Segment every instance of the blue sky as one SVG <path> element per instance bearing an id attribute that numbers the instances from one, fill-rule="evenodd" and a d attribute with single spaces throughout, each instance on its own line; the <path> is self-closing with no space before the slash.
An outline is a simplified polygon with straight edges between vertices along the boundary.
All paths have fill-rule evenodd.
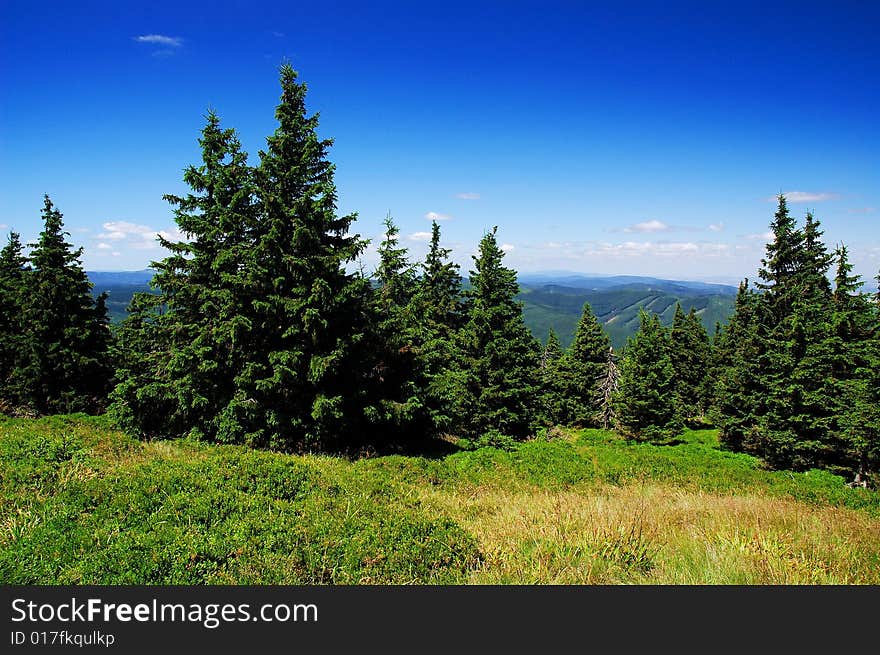
<path id="1" fill-rule="evenodd" d="M 309 86 L 309 108 L 321 114 L 320 134 L 336 139 L 330 157 L 336 165 L 340 212 L 358 211 L 356 230 L 378 245 L 382 219 L 390 211 L 415 259 L 423 254 L 431 217 L 441 218 L 443 235 L 466 272 L 480 235 L 496 224 L 510 264 L 521 271 L 557 270 L 731 281 L 755 274 L 778 192 L 787 192 L 796 217 L 810 210 L 821 220 L 828 243 L 847 242 L 858 273 L 873 279 L 880 267 L 880 38 L 880 3 L 793 3 L 457 3 L 149 2 L 6 2 L 0 11 L 0 224 L 33 241 L 40 230 L 41 194 L 49 192 L 90 270 L 138 270 L 164 255 L 154 242 L 155 233 L 177 234 L 164 193 L 183 193 L 182 168 L 199 160 L 197 141 L 207 107 L 213 107 L 254 157 L 274 128 L 278 65 L 288 58 Z M 367 251 L 363 264 L 372 267 L 375 252 Z"/>

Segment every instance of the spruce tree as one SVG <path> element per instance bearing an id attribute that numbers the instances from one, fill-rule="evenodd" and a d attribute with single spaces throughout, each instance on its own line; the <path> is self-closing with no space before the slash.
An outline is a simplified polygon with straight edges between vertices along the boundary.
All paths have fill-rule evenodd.
<path id="1" fill-rule="evenodd" d="M 69 235 L 63 230 L 63 217 L 46 195 L 42 212 L 44 228 L 31 253 L 30 259 L 34 270 L 25 276 L 22 318 L 27 330 L 23 346 L 24 361 L 19 382 L 24 402 L 40 413 L 53 413 L 79 411 L 102 412 L 111 380 L 108 346 L 110 338 L 106 308 L 101 300 L 97 306 L 90 293 L 91 286 L 80 262 L 82 248 L 75 249 L 64 238 Z"/>
<path id="2" fill-rule="evenodd" d="M 684 427 L 677 404 L 675 372 L 672 361 L 670 337 L 666 329 L 662 326 L 658 314 L 648 315 L 644 310 L 640 310 L 640 328 L 637 334 L 629 340 L 621 361 L 619 386 L 614 406 L 620 428 L 626 436 L 641 440 L 668 439 L 680 433 Z"/>
<path id="3" fill-rule="evenodd" d="M 540 347 L 524 323 L 521 303 L 515 300 L 518 290 L 515 271 L 502 265 L 504 253 L 497 244 L 496 227 L 482 237 L 478 253 L 474 258 L 475 270 L 470 271 L 471 288 L 466 292 L 467 320 L 460 337 L 463 369 L 463 384 L 458 390 L 456 405 L 460 433 L 470 439 L 496 433 L 515 438 L 524 438 L 530 433 L 537 418 L 535 414 L 540 390 L 538 375 Z"/>
<path id="4" fill-rule="evenodd" d="M 236 405 L 229 422 L 240 425 L 248 442 L 280 448 L 345 445 L 364 436 L 376 412 L 375 382 L 378 372 L 368 346 L 370 325 L 370 282 L 365 276 L 347 271 L 346 266 L 355 261 L 367 243 L 358 235 L 350 232 L 356 214 L 337 215 L 333 164 L 326 157 L 333 140 L 318 138 L 318 114 L 307 115 L 305 100 L 307 89 L 289 63 L 281 67 L 281 100 L 274 113 L 279 125 L 260 154 L 260 163 L 256 172 L 260 219 L 253 232 L 253 248 L 248 276 L 249 287 L 255 294 L 252 338 L 258 349 L 238 377 Z"/>
<path id="5" fill-rule="evenodd" d="M 707 333 L 693 307 L 686 315 L 677 302 L 670 334 L 672 347 L 671 354 L 676 376 L 676 392 L 679 406 L 684 418 L 691 419 L 703 416 L 706 410 L 705 383 L 708 372 L 710 353 L 710 346 Z"/>
<path id="6" fill-rule="evenodd" d="M 539 365 L 542 388 L 542 408 L 543 421 L 550 426 L 562 423 L 563 399 L 559 375 L 559 364 L 564 353 L 555 331 L 551 328 L 548 332 L 547 340 L 543 349 Z"/>
<path id="7" fill-rule="evenodd" d="M 793 253 L 795 265 L 781 282 L 768 289 L 763 299 L 767 305 L 769 329 L 761 362 L 766 394 L 764 411 L 759 421 L 757 452 L 774 467 L 799 469 L 832 463 L 841 445 L 835 442 L 834 418 L 836 411 L 833 384 L 834 357 L 828 346 L 831 332 L 832 300 L 827 274 L 832 260 L 822 242 L 818 221 L 809 213 L 802 237 Z"/>
<path id="8" fill-rule="evenodd" d="M 435 432 L 452 431 L 457 418 L 455 408 L 459 400 L 456 393 L 465 385 L 457 335 L 464 321 L 462 298 L 462 284 L 458 265 L 449 260 L 451 251 L 440 246 L 440 226 L 433 220 L 431 241 L 427 255 L 421 266 L 421 271 L 412 300 L 410 314 L 414 320 L 413 344 L 417 352 L 422 378 L 420 385 L 420 395 L 430 416 L 432 428 Z"/>
<path id="9" fill-rule="evenodd" d="M 157 271 L 152 283 L 160 298 L 137 298 L 133 302 L 130 321 L 120 330 L 122 367 L 118 374 L 120 382 L 114 392 L 113 412 L 125 427 L 143 436 L 172 438 L 186 435 L 234 443 L 244 439 L 235 415 L 237 411 L 236 380 L 252 357 L 255 296 L 250 286 L 251 235 L 256 225 L 253 172 L 234 130 L 221 128 L 219 116 L 210 111 L 199 141 L 202 151 L 202 163 L 185 169 L 184 180 L 192 191 L 184 196 L 165 195 L 165 199 L 175 208 L 175 220 L 186 238 L 178 243 L 159 238 L 171 255 L 151 265 Z M 157 306 L 162 308 L 161 314 L 153 315 Z M 161 406 L 161 417 L 153 416 Z M 162 355 L 153 351 L 161 346 Z"/>
<path id="10" fill-rule="evenodd" d="M 572 345 L 567 349 L 557 365 L 557 371 L 560 407 L 557 420 L 566 425 L 584 427 L 596 425 L 598 408 L 596 390 L 606 364 L 610 341 L 593 312 L 589 304 L 585 302 Z"/>
<path id="11" fill-rule="evenodd" d="M 10 231 L 7 243 L 0 252 L 0 406 L 0 411 L 14 411 L 22 402 L 22 393 L 18 385 L 23 359 L 25 339 L 25 325 L 23 319 L 24 287 L 27 263 L 18 232 Z"/>
<path id="12" fill-rule="evenodd" d="M 409 262 L 406 248 L 399 245 L 399 231 L 389 213 L 384 222 L 386 232 L 378 250 L 379 264 L 374 276 L 376 286 L 373 296 L 374 349 L 378 362 L 377 391 L 384 417 L 376 416 L 377 420 L 386 423 L 383 429 L 390 437 L 405 433 L 423 436 L 429 431 L 425 407 L 420 392 L 424 382 L 424 373 L 414 344 L 417 320 L 413 313 L 413 299 L 416 287 L 415 267 Z"/>
<path id="13" fill-rule="evenodd" d="M 841 244 L 834 253 L 837 263 L 833 292 L 834 306 L 829 352 L 833 360 L 833 379 L 829 385 L 836 411 L 834 429 L 838 438 L 835 462 L 849 470 L 855 477 L 854 484 L 867 485 L 880 466 L 880 342 L 880 312 L 870 296 L 861 290 L 862 284 L 860 277 L 852 275 L 853 265 L 849 262 L 847 248 Z"/>
<path id="14" fill-rule="evenodd" d="M 758 273 L 761 281 L 755 286 L 765 292 L 764 302 L 771 314 L 769 318 L 774 325 L 780 323 L 784 317 L 789 315 L 797 292 L 793 280 L 802 269 L 804 262 L 804 233 L 797 228 L 796 222 L 788 210 L 785 196 L 780 194 L 778 198 L 778 208 L 770 225 L 772 240 L 766 244 L 766 253 Z"/>
<path id="15" fill-rule="evenodd" d="M 756 424 L 763 411 L 765 392 L 759 368 L 759 360 L 762 354 L 764 329 L 760 295 L 750 288 L 748 278 L 740 284 L 736 298 L 734 314 L 716 340 L 715 348 L 717 367 L 716 379 L 713 389 L 713 406 L 712 419 L 719 429 L 719 438 L 722 445 L 730 450 L 739 451 L 748 450 L 750 444 L 755 437 Z"/>

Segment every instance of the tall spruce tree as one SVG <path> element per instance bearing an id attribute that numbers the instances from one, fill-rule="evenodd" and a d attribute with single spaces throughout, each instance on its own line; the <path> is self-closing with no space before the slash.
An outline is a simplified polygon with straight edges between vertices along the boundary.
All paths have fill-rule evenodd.
<path id="1" fill-rule="evenodd" d="M 677 302 L 670 334 L 672 347 L 671 354 L 676 377 L 676 391 L 679 407 L 685 419 L 702 417 L 706 411 L 705 382 L 708 372 L 710 353 L 710 345 L 707 334 L 693 306 L 687 315 Z"/>
<path id="2" fill-rule="evenodd" d="M 18 386 L 21 377 L 17 373 L 23 365 L 23 359 L 25 339 L 25 325 L 23 319 L 24 287 L 27 262 L 18 232 L 10 231 L 7 243 L 0 252 L 0 407 L 0 411 L 14 411 L 22 402 L 22 391 Z"/>
<path id="3" fill-rule="evenodd" d="M 186 239 L 173 243 L 160 236 L 160 242 L 172 254 L 153 265 L 157 272 L 152 283 L 159 292 L 159 298 L 137 298 L 132 304 L 129 321 L 120 331 L 120 381 L 114 392 L 113 410 L 123 426 L 143 436 L 168 438 L 186 435 L 236 443 L 244 439 L 236 419 L 236 379 L 251 358 L 254 317 L 253 303 L 256 298 L 250 288 L 248 273 L 252 233 L 256 224 L 254 175 L 234 130 L 222 128 L 218 116 L 210 111 L 199 141 L 202 151 L 202 163 L 185 169 L 184 180 L 192 191 L 185 196 L 165 195 L 166 200 L 175 207 L 175 220 Z"/>
<path id="4" fill-rule="evenodd" d="M 368 346 L 370 325 L 370 282 L 365 276 L 345 270 L 362 252 L 367 242 L 350 231 L 356 214 L 336 215 L 335 167 L 326 157 L 333 140 L 318 138 L 318 114 L 307 115 L 305 101 L 307 89 L 289 63 L 280 70 L 281 99 L 275 113 L 278 126 L 261 155 L 256 173 L 260 220 L 254 230 L 248 285 L 255 295 L 252 339 L 258 348 L 238 378 L 234 422 L 242 426 L 247 442 L 281 448 L 324 446 L 343 447 L 365 434 L 376 413 L 375 383 L 379 372 Z"/>
<path id="5" fill-rule="evenodd" d="M 112 376 L 109 357 L 110 335 L 104 302 L 95 303 L 90 292 L 92 287 L 80 262 L 82 248 L 75 249 L 65 239 L 68 234 L 63 229 L 63 217 L 46 195 L 42 212 L 44 228 L 32 250 L 30 258 L 34 270 L 25 276 L 22 318 L 27 330 L 23 345 L 23 364 L 18 372 L 16 386 L 22 390 L 22 400 L 41 414 L 77 411 L 98 412 L 103 410 Z"/>
<path id="6" fill-rule="evenodd" d="M 453 431 L 457 418 L 455 409 L 459 400 L 457 391 L 465 385 L 457 334 L 465 320 L 462 298 L 462 283 L 458 265 L 450 260 L 450 250 L 440 246 L 440 226 L 433 220 L 429 250 L 423 263 L 411 304 L 412 308 L 410 313 L 414 320 L 413 344 L 417 352 L 422 379 L 420 383 L 420 395 L 430 416 L 432 428 L 435 432 Z"/>
<path id="7" fill-rule="evenodd" d="M 768 269 L 770 275 L 782 280 L 769 288 L 762 299 L 766 303 L 769 331 L 765 342 L 761 373 L 765 381 L 766 394 L 764 411 L 759 421 L 757 450 L 773 467 L 803 469 L 811 466 L 826 465 L 833 461 L 840 447 L 836 440 L 833 422 L 836 411 L 833 393 L 833 354 L 829 350 L 828 338 L 831 332 L 832 300 L 827 275 L 832 260 L 822 242 L 818 221 L 808 213 L 802 237 L 792 252 L 795 265 L 781 278 L 778 262 Z"/>
<path id="8" fill-rule="evenodd" d="M 599 323 L 589 304 L 585 302 L 576 330 L 573 342 L 563 355 L 557 366 L 559 409 L 557 421 L 563 424 L 582 427 L 598 425 L 597 386 L 605 367 L 610 346 L 610 340 Z"/>
<path id="9" fill-rule="evenodd" d="M 682 431 L 683 424 L 677 403 L 675 372 L 671 355 L 671 344 L 668 332 L 661 324 L 658 314 L 649 315 L 642 309 L 640 313 L 640 328 L 637 334 L 629 340 L 620 365 L 620 379 L 614 407 L 620 428 L 626 436 L 641 440 L 669 439 Z"/>
<path id="10" fill-rule="evenodd" d="M 523 320 L 521 303 L 515 300 L 518 290 L 515 271 L 502 265 L 504 253 L 496 241 L 497 226 L 485 235 L 480 242 L 478 254 L 474 256 L 475 270 L 470 271 L 471 288 L 466 292 L 467 314 L 468 320 L 461 333 L 460 340 L 464 375 L 457 402 L 460 431 L 465 437 L 476 438 L 495 432 L 514 438 L 524 438 L 530 433 L 536 418 L 536 410 L 540 388 L 538 377 L 540 345 L 530 333 Z"/>

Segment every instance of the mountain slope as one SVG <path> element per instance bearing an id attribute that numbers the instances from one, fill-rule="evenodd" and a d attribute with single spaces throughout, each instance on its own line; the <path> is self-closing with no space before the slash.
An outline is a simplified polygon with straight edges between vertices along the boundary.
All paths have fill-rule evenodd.
<path id="1" fill-rule="evenodd" d="M 680 302 L 686 313 L 693 307 L 711 336 L 716 322 L 726 323 L 734 308 L 736 288 L 724 285 L 619 276 L 615 278 L 563 278 L 536 284 L 533 278 L 526 276 L 520 284 L 521 290 L 519 298 L 523 303 L 526 322 L 535 336 L 544 341 L 551 326 L 556 331 L 563 345 L 570 345 L 584 303 L 588 302 L 609 336 L 615 349 L 621 349 L 638 328 L 639 308 L 658 313 L 665 324 L 671 324 L 676 302 Z"/>

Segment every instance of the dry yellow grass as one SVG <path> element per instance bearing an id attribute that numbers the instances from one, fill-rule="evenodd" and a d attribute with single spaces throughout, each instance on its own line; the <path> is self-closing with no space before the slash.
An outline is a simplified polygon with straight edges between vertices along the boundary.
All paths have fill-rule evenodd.
<path id="1" fill-rule="evenodd" d="M 566 584 L 600 583 L 695 584 L 880 584 L 880 521 L 848 509 L 815 507 L 794 501 L 755 495 L 727 495 L 690 492 L 658 484 L 596 487 L 562 491 L 535 489 L 508 490 L 488 485 L 461 490 L 424 489 L 423 500 L 453 518 L 477 537 L 484 556 L 483 564 L 470 575 L 469 583 Z"/>

